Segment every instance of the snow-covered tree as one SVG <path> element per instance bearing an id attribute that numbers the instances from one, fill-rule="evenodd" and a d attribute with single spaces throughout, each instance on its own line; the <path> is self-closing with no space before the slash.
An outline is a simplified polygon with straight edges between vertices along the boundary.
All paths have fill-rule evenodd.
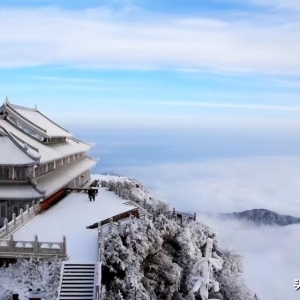
<path id="1" fill-rule="evenodd" d="M 2 267 L 0 270 L 0 300 L 12 299 L 12 294 L 19 294 L 21 299 L 25 299 L 30 288 L 37 289 L 41 289 L 43 299 L 50 300 L 56 300 L 57 298 L 58 287 L 60 278 L 61 262 L 59 259 L 54 258 L 52 259 L 33 259 L 27 260 L 19 258 L 15 264 L 11 264 L 7 267 Z"/>

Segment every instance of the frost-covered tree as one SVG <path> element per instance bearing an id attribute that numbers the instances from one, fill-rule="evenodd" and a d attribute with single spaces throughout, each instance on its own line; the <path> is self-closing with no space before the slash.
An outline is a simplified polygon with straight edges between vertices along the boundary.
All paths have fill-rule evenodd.
<path id="1" fill-rule="evenodd" d="M 212 253 L 213 245 L 213 240 L 209 237 L 206 242 L 206 246 L 204 256 L 199 259 L 195 264 L 192 271 L 192 274 L 196 275 L 191 278 L 192 281 L 194 281 L 194 285 L 191 291 L 192 293 L 199 292 L 201 296 L 202 300 L 208 300 L 209 291 L 212 287 L 215 293 L 219 291 L 219 283 L 213 278 L 212 269 L 213 267 L 217 271 L 221 270 L 222 268 L 223 261 L 216 253 Z"/>
<path id="2" fill-rule="evenodd" d="M 256 297 L 245 284 L 243 279 L 241 275 L 243 271 L 243 257 L 239 254 L 227 251 L 222 251 L 222 257 L 224 261 L 223 267 L 221 271 L 217 275 L 217 279 L 220 284 L 220 288 L 225 300 L 232 300 L 230 299 L 239 300 L 255 300 L 257 296 Z"/>
<path id="3" fill-rule="evenodd" d="M 15 264 L 11 264 L 7 267 L 2 267 L 0 270 L 0 300 L 11 299 L 12 294 L 19 294 L 20 298 L 25 299 L 30 288 L 36 289 L 40 288 L 44 299 L 49 300 L 57 299 L 58 286 L 60 278 L 61 262 L 59 259 L 54 258 L 52 259 L 33 259 L 27 260 L 19 258 Z"/>

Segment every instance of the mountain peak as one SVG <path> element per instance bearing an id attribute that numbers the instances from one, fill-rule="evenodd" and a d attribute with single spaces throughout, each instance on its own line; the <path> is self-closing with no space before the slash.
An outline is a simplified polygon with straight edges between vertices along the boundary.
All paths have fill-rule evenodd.
<path id="1" fill-rule="evenodd" d="M 300 222 L 300 218 L 294 217 L 289 215 L 285 215 L 279 214 L 269 210 L 260 208 L 262 209 L 256 209 L 248 210 L 240 212 L 226 213 L 221 215 L 226 218 L 234 218 L 236 219 L 249 221 L 254 223 L 258 225 L 274 225 L 285 226 L 293 224 L 299 224 Z"/>

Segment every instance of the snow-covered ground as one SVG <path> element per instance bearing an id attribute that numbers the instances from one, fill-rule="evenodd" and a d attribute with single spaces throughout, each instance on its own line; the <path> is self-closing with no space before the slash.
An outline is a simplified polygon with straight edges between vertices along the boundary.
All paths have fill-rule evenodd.
<path id="1" fill-rule="evenodd" d="M 70 258 L 69 261 L 84 262 L 97 262 L 97 230 L 93 229 L 86 229 L 86 227 L 100 221 L 129 210 L 136 207 L 123 204 L 129 201 L 121 199 L 113 193 L 108 191 L 104 188 L 99 187 L 99 192 L 95 202 L 90 202 L 86 193 L 72 193 L 57 204 L 45 212 L 36 216 L 29 222 L 19 229 L 14 235 L 14 240 L 33 240 L 36 233 L 40 242 L 57 242 L 61 241 L 64 234 L 67 239 L 67 252 Z"/>

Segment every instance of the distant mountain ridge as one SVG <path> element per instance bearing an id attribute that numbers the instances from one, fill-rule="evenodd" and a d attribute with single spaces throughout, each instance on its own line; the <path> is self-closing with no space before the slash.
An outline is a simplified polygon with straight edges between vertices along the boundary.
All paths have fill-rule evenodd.
<path id="1" fill-rule="evenodd" d="M 266 209 L 251 209 L 253 210 L 248 210 L 240 212 L 227 213 L 221 214 L 221 216 L 226 218 L 244 220 L 252 222 L 258 225 L 274 225 L 285 226 L 295 224 L 300 224 L 300 218 L 289 216 L 291 215 L 282 215 Z"/>

